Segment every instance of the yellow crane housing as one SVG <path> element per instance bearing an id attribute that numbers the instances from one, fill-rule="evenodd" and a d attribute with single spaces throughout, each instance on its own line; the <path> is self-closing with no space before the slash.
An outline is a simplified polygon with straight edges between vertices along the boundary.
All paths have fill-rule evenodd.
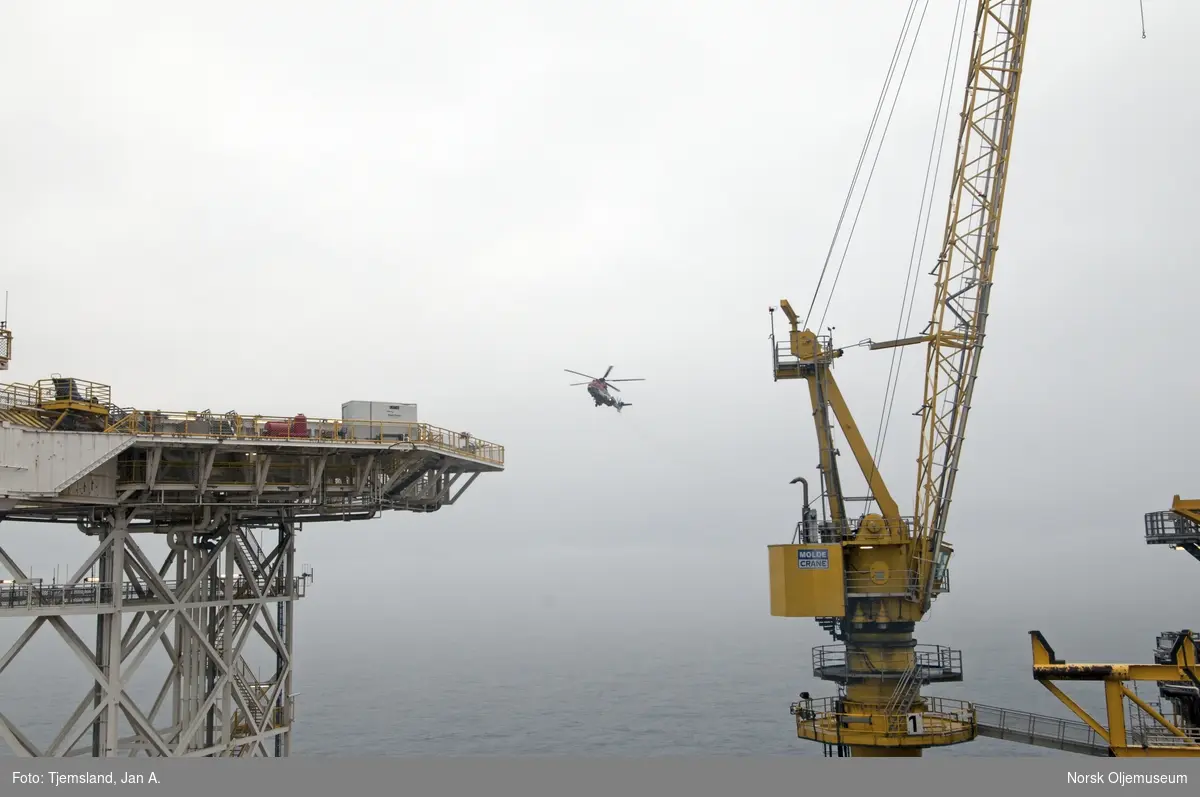
<path id="1" fill-rule="evenodd" d="M 1031 0 L 979 0 L 945 233 L 937 265 L 935 299 L 929 324 L 920 336 L 870 346 L 874 349 L 925 343 L 927 354 L 915 511 L 904 517 L 882 477 L 832 373 L 832 363 L 844 353 L 800 319 L 786 300 L 779 303 L 791 326 L 787 344 L 774 343 L 774 379 L 804 379 L 808 384 L 820 454 L 821 499 L 826 518 L 818 522 L 807 507 L 795 544 L 769 546 L 772 615 L 816 618 L 843 646 L 814 649 L 814 675 L 840 684 L 838 696 L 815 701 L 805 695 L 793 707 L 799 737 L 826 744 L 826 752 L 856 756 L 919 756 L 922 749 L 971 741 L 977 734 L 972 704 L 922 696 L 922 684 L 962 680 L 961 653 L 941 646 L 917 646 L 913 633 L 935 597 L 949 590 L 948 564 L 953 548 L 943 539 L 985 332 Z M 879 511 L 851 519 L 840 481 L 832 428 L 836 419 Z"/>

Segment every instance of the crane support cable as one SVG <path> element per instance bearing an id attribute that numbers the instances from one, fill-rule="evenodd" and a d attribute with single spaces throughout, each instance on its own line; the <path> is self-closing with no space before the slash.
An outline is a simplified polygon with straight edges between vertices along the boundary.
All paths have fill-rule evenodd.
<path id="1" fill-rule="evenodd" d="M 893 97 L 875 155 L 852 223 L 847 238 L 821 318 L 816 328 L 822 329 L 844 266 L 858 221 L 886 138 L 915 49 L 917 40 L 930 2 L 926 0 L 900 77 L 896 92 Z"/>
<path id="2" fill-rule="evenodd" d="M 814 309 L 848 211 L 873 139 L 879 119 L 909 32 L 919 0 L 910 0 L 901 31 L 895 46 L 875 109 L 840 215 L 807 312 L 804 319 L 805 325 L 811 325 L 811 317 Z M 880 142 L 881 147 L 887 129 Z M 929 0 L 924 0 L 927 9 Z"/>

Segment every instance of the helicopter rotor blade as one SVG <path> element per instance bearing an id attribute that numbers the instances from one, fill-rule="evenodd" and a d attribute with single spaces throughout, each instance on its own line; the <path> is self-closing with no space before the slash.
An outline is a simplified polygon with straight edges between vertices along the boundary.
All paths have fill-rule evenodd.
<path id="1" fill-rule="evenodd" d="M 601 379 L 605 379 L 605 381 L 613 369 L 614 366 L 610 365 Z"/>
<path id="2" fill-rule="evenodd" d="M 568 386 L 582 386 L 590 384 L 590 382 L 582 382 L 578 383 L 572 383 Z"/>
<path id="3" fill-rule="evenodd" d="M 647 381 L 643 378 L 623 378 L 625 379 L 620 379 L 606 380 L 609 382 L 617 382 L 640 381 Z"/>
<path id="4" fill-rule="evenodd" d="M 596 378 L 580 372 L 569 369 L 564 369 L 566 372 L 580 376 L 590 380 L 595 380 Z"/>

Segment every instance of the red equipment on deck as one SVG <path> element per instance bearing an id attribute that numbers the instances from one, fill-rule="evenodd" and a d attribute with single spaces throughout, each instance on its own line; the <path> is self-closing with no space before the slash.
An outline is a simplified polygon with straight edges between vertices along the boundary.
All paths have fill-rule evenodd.
<path id="1" fill-rule="evenodd" d="M 306 415 L 300 414 L 288 421 L 269 421 L 264 424 L 263 430 L 264 436 L 283 437 L 296 437 L 307 438 L 309 434 Z"/>

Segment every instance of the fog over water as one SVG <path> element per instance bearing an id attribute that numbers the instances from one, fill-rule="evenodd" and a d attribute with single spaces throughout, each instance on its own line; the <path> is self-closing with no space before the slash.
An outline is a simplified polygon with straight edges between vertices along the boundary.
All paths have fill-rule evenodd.
<path id="1" fill-rule="evenodd" d="M 903 3 L 635 2 L 363 3 L 123 4 L 117 9 L 51 2 L 5 5 L 0 17 L 0 275 L 16 337 L 9 381 L 29 382 L 56 373 L 110 383 L 119 406 L 335 418 L 346 400 L 416 401 L 422 420 L 506 445 L 507 472 L 482 476 L 457 505 L 431 515 L 306 526 L 297 544 L 316 575 L 297 611 L 296 755 L 822 753 L 797 739 L 787 707 L 800 691 L 833 692 L 812 678 L 810 648 L 833 642 L 814 622 L 769 617 L 766 545 L 789 541 L 801 504 L 795 475 L 816 483 L 817 452 L 806 390 L 771 380 L 768 309 L 783 297 L 808 308 L 905 11 Z M 963 649 L 967 681 L 930 692 L 1066 717 L 1066 709 L 1031 679 L 1029 630 L 1038 629 L 1071 661 L 1149 661 L 1157 632 L 1195 626 L 1195 560 L 1142 542 L 1143 515 L 1200 490 L 1196 459 L 1194 340 L 1196 159 L 1187 156 L 1197 124 L 1191 42 L 1200 7 L 1183 1 L 1149 3 L 1145 41 L 1133 3 L 1061 0 L 1034 8 L 988 330 L 952 512 L 952 592 L 937 602 L 918 639 Z M 827 318 L 841 344 L 895 335 L 956 3 L 933 0 Z M 0 676 L 0 712 L 44 745 L 89 687 L 85 671 L 61 640 L 46 629 Z M 923 354 L 906 355 L 880 466 L 902 508 L 913 502 Z M 0 544 L 22 566 L 47 579 L 83 563 L 89 544 L 75 529 L 2 523 Z M 891 355 L 849 347 L 835 374 L 870 442 L 875 442 Z M 944 157 L 913 315 L 918 329 L 929 306 L 952 142 Z M 565 368 L 599 374 L 611 363 L 632 408 L 596 409 Z M 1041 750 L 983 741 L 936 755 L 1044 755 Z M 130 689 L 152 702 L 165 659 L 151 659 Z M 25 628 L 23 619 L 2 620 L 0 654 Z M 1100 687 L 1072 689 L 1086 707 L 1100 710 Z M 843 445 L 847 491 L 861 490 Z"/>

